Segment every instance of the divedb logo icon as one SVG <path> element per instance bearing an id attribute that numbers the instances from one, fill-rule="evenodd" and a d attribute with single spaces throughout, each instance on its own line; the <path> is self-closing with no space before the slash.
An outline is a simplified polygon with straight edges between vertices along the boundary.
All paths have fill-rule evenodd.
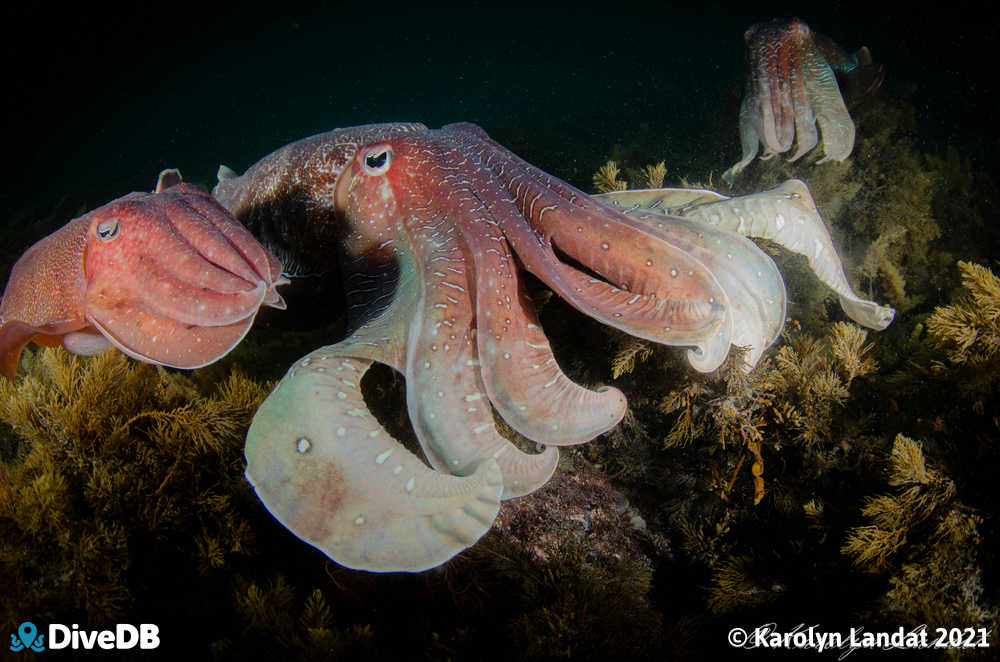
<path id="1" fill-rule="evenodd" d="M 17 634 L 11 634 L 11 639 L 10 650 L 13 652 L 19 652 L 26 649 L 36 652 L 41 652 L 45 651 L 44 639 L 46 635 L 38 635 L 37 627 L 31 622 L 23 622 L 18 628 Z"/>
<path id="2" fill-rule="evenodd" d="M 47 635 L 38 633 L 38 628 L 31 622 L 24 622 L 19 627 L 16 634 L 11 634 L 10 652 L 30 651 L 39 652 L 64 649 L 83 650 L 101 649 L 105 650 L 154 649 L 160 645 L 158 625 L 153 624 L 117 624 L 114 629 L 98 630 L 81 630 L 77 624 L 67 625 L 55 623 L 49 624 Z"/>

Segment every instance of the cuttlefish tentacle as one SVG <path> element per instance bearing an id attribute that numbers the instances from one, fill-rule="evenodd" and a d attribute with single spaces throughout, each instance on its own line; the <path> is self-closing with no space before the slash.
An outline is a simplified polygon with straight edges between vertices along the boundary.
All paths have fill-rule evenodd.
<path id="1" fill-rule="evenodd" d="M 831 160 L 843 161 L 850 155 L 855 140 L 856 128 L 843 100 L 836 76 L 831 68 L 818 52 L 810 52 L 804 69 L 805 95 L 809 100 L 809 107 L 815 109 L 815 120 L 822 136 L 825 155 L 816 162 L 820 164 Z M 818 142 L 813 128 L 811 141 L 814 146 Z M 807 117 L 814 116 L 811 111 Z"/>
<path id="2" fill-rule="evenodd" d="M 335 347 L 319 349 L 297 362 L 260 407 L 246 439 L 247 477 L 267 509 L 291 531 L 350 569 L 420 571 L 439 565 L 475 542 L 490 528 L 498 512 L 504 482 L 499 466 L 491 457 L 481 461 L 467 477 L 457 477 L 431 470 L 383 429 L 369 411 L 360 392 L 360 381 L 372 362 L 337 355 Z"/>
<path id="3" fill-rule="evenodd" d="M 764 58 L 763 71 L 751 70 L 751 79 L 757 82 L 760 90 L 758 103 L 762 112 L 762 121 L 766 150 L 772 154 L 785 152 L 791 148 L 794 137 L 794 117 L 791 85 L 780 77 L 785 70 L 797 70 L 801 64 L 798 51 L 791 49 L 780 51 L 771 43 L 762 49 L 771 52 Z"/>
<path id="4" fill-rule="evenodd" d="M 617 388 L 606 386 L 594 391 L 576 384 L 563 373 L 541 328 L 532 303 L 523 290 L 515 292 L 510 302 L 495 302 L 491 293 L 482 293 L 478 305 L 480 309 L 492 306 L 505 309 L 483 322 L 478 337 L 480 362 L 483 366 L 482 375 L 492 402 L 506 422 L 523 435 L 542 444 L 565 445 L 586 442 L 614 427 L 623 417 L 627 408 L 626 398 Z M 502 333 L 503 328 L 511 330 L 513 334 Z"/>
<path id="5" fill-rule="evenodd" d="M 423 274 L 418 302 L 409 325 L 410 331 L 407 343 L 406 375 L 407 405 L 413 428 L 432 467 L 458 475 L 466 475 L 477 469 L 483 457 L 495 460 L 501 469 L 504 487 L 503 498 L 510 498 L 534 491 L 551 477 L 558 461 L 558 449 L 550 447 L 537 454 L 526 454 L 499 434 L 494 423 L 489 397 L 480 374 L 482 363 L 477 357 L 474 322 L 469 267 L 456 233 L 447 231 L 448 224 L 429 223 L 421 224 L 411 223 L 410 245 L 414 253 L 416 272 Z"/>
<path id="6" fill-rule="evenodd" d="M 192 246 L 205 261 L 251 284 L 263 277 L 269 287 L 261 304 L 285 310 L 285 304 L 273 285 L 287 284 L 288 280 L 281 275 L 281 266 L 276 257 L 270 254 L 243 228 L 214 213 L 202 198 L 188 197 L 177 197 L 165 199 L 166 216 L 171 219 L 198 217 L 199 223 L 188 223 L 171 222 L 171 228 Z M 222 291 L 221 283 L 208 280 L 207 276 L 216 272 L 204 270 L 201 277 L 218 291 Z M 236 293 L 246 289 L 244 284 L 235 281 Z M 197 282 L 195 278 L 190 278 L 191 283 Z"/>
<path id="7" fill-rule="evenodd" d="M 187 368 L 200 367 L 225 354 L 246 335 L 261 304 L 283 308 L 285 304 L 274 288 L 286 282 L 280 275 L 280 264 L 252 239 L 213 199 L 196 187 L 182 183 L 152 195 L 134 193 L 91 213 L 91 234 L 96 235 L 112 222 L 120 241 L 92 241 L 83 256 L 83 268 L 87 281 L 84 302 L 85 319 L 121 351 L 140 360 Z"/>
<path id="8" fill-rule="evenodd" d="M 123 302 L 152 315 L 191 325 L 220 326 L 234 323 L 253 315 L 264 300 L 269 284 L 261 274 L 253 273 L 220 232 L 184 200 L 176 200 L 165 209 L 157 223 L 146 221 L 128 227 L 130 219 L 137 216 L 144 205 L 141 200 L 113 203 L 107 213 L 121 219 L 121 232 L 130 234 L 131 240 L 88 251 L 85 257 L 85 270 L 92 275 L 87 294 L 88 314 L 101 322 L 113 317 L 124 319 Z M 141 255 L 128 244 L 155 246 L 156 250 Z M 184 223 L 172 224 L 171 218 L 183 218 Z M 192 242 L 204 242 L 204 246 L 195 247 Z"/>
<path id="9" fill-rule="evenodd" d="M 789 250 L 803 255 L 816 276 L 836 293 L 846 314 L 858 324 L 881 331 L 893 321 L 895 310 L 863 298 L 856 294 L 850 284 L 826 226 L 807 187 L 802 181 L 793 179 L 765 192 L 731 198 L 707 191 L 681 191 L 673 189 L 636 190 L 603 194 L 594 197 L 624 210 L 647 211 L 678 214 L 698 222 L 736 232 L 743 235 L 772 240 Z"/>
<path id="10" fill-rule="evenodd" d="M 524 222 L 519 210 L 508 201 L 497 204 L 493 192 L 503 187 L 490 170 L 450 144 L 423 141 L 422 149 L 412 149 L 405 139 L 395 144 L 395 164 L 403 171 L 417 175 L 389 187 L 403 199 L 396 201 L 418 218 L 424 211 L 418 201 L 438 200 L 437 210 L 447 210 L 445 218 L 419 224 L 412 221 L 404 225 L 413 231 L 404 243 L 411 246 L 443 246 L 454 237 L 463 243 L 451 247 L 452 254 L 429 257 L 418 270 L 438 282 L 427 290 L 429 296 L 444 296 L 433 306 L 475 313 L 475 352 L 467 358 L 484 387 L 483 400 L 491 402 L 506 422 L 523 435 L 547 446 L 583 443 L 613 427 L 623 416 L 627 405 L 623 393 L 611 387 L 593 391 L 571 381 L 560 369 L 522 289 L 504 230 Z M 502 455 L 499 459 L 510 493 L 527 493 L 543 483 L 554 464 L 537 467 L 534 455 L 530 461 L 531 481 L 519 475 L 515 486 L 509 484 L 511 478 Z M 459 313 L 453 313 L 451 321 L 441 320 L 435 323 L 440 333 L 452 328 Z M 557 455 L 547 449 L 542 455 L 554 462 Z M 519 466 L 529 461 L 513 452 Z M 484 181 L 469 182 L 470 173 Z M 418 189 L 413 180 L 424 182 Z M 390 197 L 384 190 L 381 199 Z M 478 393 L 465 396 L 478 398 Z"/>
<path id="11" fill-rule="evenodd" d="M 482 194 L 485 201 L 493 207 L 515 204 L 519 216 L 531 223 L 501 223 L 504 234 L 526 269 L 541 279 L 578 310 L 606 324 L 643 338 L 670 345 L 706 345 L 720 332 L 726 320 L 725 295 L 720 285 L 701 262 L 633 224 L 628 218 L 598 204 L 571 187 L 522 162 L 511 163 L 507 154 L 491 153 L 482 159 L 505 185 L 509 198 L 503 199 L 489 191 Z M 559 258 L 556 249 L 594 273 L 589 274 Z M 500 219 L 507 215 L 495 213 Z"/>
<path id="12" fill-rule="evenodd" d="M 730 344 L 747 348 L 744 358 L 744 368 L 749 371 L 755 366 L 766 348 L 776 340 L 784 323 L 786 306 L 786 293 L 781 275 L 772 259 L 760 250 L 747 238 L 739 234 L 678 217 L 666 218 L 660 214 L 634 212 L 628 218 L 646 226 L 651 234 L 664 236 L 674 245 L 708 265 L 725 292 L 729 311 L 727 332 L 719 334 L 705 351 L 690 350 L 687 356 L 691 365 L 701 372 L 709 372 L 718 368 L 726 358 Z"/>
<path id="13" fill-rule="evenodd" d="M 500 225 L 487 214 L 480 219 L 474 231 L 463 231 L 463 237 L 473 255 L 475 271 L 478 360 L 487 395 L 505 421 L 521 434 L 542 444 L 566 445 L 586 442 L 614 427 L 624 415 L 627 405 L 624 395 L 616 388 L 604 387 L 596 391 L 578 385 L 566 376 L 557 363 L 533 307 L 517 277 L 516 266 Z"/>
<path id="14" fill-rule="evenodd" d="M 859 324 L 877 330 L 885 329 L 893 320 L 895 313 L 894 309 L 860 297 L 852 289 L 826 226 L 806 185 L 800 180 L 788 180 L 776 188 L 765 192 L 743 196 L 736 200 L 730 200 L 696 207 L 688 214 L 690 218 L 752 236 L 769 239 L 792 251 L 805 256 L 811 269 L 821 281 L 837 293 L 845 313 Z"/>
<path id="15" fill-rule="evenodd" d="M 499 434 L 494 425 L 490 400 L 481 379 L 481 362 L 477 359 L 473 299 L 476 288 L 471 258 L 456 226 L 464 220 L 463 197 L 451 188 L 433 191 L 438 182 L 456 179 L 453 172 L 421 172 L 421 168 L 435 169 L 438 162 L 423 155 L 407 164 L 406 139 L 400 139 L 389 158 L 389 145 L 375 144 L 346 166 L 339 200 L 360 231 L 347 237 L 347 254 L 366 257 L 360 261 L 344 261 L 349 268 L 371 274 L 380 270 L 399 274 L 387 308 L 376 319 L 368 320 L 345 342 L 361 348 L 357 338 L 363 331 L 364 345 L 370 347 L 379 342 L 369 334 L 381 326 L 383 335 L 404 336 L 405 357 L 401 369 L 407 380 L 407 404 L 413 428 L 432 467 L 460 475 L 472 472 L 483 458 L 494 458 L 503 473 L 505 499 L 534 491 L 550 477 L 558 461 L 558 450 L 550 447 L 539 453 L 525 453 Z M 373 155 L 406 175 L 401 182 L 390 182 L 389 168 L 373 173 L 366 171 L 366 160 Z M 438 200 L 439 205 L 428 205 L 427 200 Z"/>

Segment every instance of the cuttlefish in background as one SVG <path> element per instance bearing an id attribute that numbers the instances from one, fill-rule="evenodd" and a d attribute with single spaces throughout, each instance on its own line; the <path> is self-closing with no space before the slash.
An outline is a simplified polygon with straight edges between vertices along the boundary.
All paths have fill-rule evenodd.
<path id="1" fill-rule="evenodd" d="M 181 183 L 179 173 L 171 169 L 160 174 L 155 193 L 133 192 L 73 220 L 29 248 L 14 265 L 0 304 L 0 375 L 13 380 L 23 348 L 30 342 L 51 346 L 61 345 L 74 354 L 92 355 L 112 345 L 133 358 L 150 363 L 182 368 L 197 368 L 223 357 L 245 336 L 262 304 L 284 309 L 284 302 L 275 288 L 285 282 L 279 261 L 265 250 L 212 196 L 192 185 Z"/>
<path id="2" fill-rule="evenodd" d="M 295 534 L 344 566 L 375 571 L 420 571 L 439 565 L 474 543 L 491 527 L 502 499 L 524 496 L 544 484 L 556 468 L 559 446 L 583 443 L 616 426 L 626 411 L 625 395 L 613 387 L 590 389 L 574 383 L 558 366 L 521 279 L 522 267 L 583 313 L 632 335 L 668 345 L 685 346 L 690 364 L 702 372 L 719 368 L 733 344 L 749 347 L 746 370 L 778 336 L 785 317 L 785 288 L 775 264 L 743 234 L 761 234 L 810 256 L 810 265 L 851 305 L 855 318 L 881 329 L 891 321 L 891 310 L 854 296 L 821 220 L 801 182 L 752 200 L 697 193 L 693 197 L 645 191 L 639 197 L 595 198 L 524 162 L 472 124 L 452 124 L 435 131 L 415 122 L 344 128 L 295 142 L 268 155 L 240 176 L 223 167 L 214 194 L 272 250 L 305 269 L 338 263 L 345 286 L 351 335 L 298 360 L 260 407 L 247 435 L 247 476 L 267 509 Z M 405 374 L 408 415 L 430 468 L 389 434 L 368 409 L 360 381 L 374 361 Z M 545 448 L 527 453 L 499 434 L 494 410 L 514 429 Z M 663 213 L 664 204 L 683 208 L 689 219 Z"/>
<path id="3" fill-rule="evenodd" d="M 831 160 L 841 162 L 851 154 L 855 140 L 855 125 L 848 112 L 838 81 L 856 94 L 865 94 L 879 88 L 884 76 L 884 67 L 873 63 L 869 50 L 865 46 L 852 54 L 844 50 L 831 39 L 813 30 L 800 19 L 777 19 L 753 25 L 745 31 L 748 71 L 739 120 L 742 154 L 741 160 L 723 173 L 724 180 L 731 185 L 735 177 L 752 162 L 761 147 L 763 160 L 792 151 L 793 141 L 796 149 L 787 160 L 792 163 L 814 148 L 822 137 L 823 155 L 816 164 Z"/>

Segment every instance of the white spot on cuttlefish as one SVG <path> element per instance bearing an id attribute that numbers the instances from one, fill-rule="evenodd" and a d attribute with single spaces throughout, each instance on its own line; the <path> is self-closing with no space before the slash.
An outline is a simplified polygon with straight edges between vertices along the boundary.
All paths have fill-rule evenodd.
<path id="1" fill-rule="evenodd" d="M 309 451 L 311 447 L 311 443 L 308 438 L 302 437 L 297 440 L 296 447 L 297 451 L 301 454 L 305 454 Z"/>

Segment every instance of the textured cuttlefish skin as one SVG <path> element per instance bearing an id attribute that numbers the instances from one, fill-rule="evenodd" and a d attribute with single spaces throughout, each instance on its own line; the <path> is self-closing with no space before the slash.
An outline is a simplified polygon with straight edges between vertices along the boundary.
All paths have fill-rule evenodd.
<path id="1" fill-rule="evenodd" d="M 245 336 L 261 304 L 282 308 L 285 304 L 274 288 L 284 282 L 279 261 L 269 253 L 205 191 L 180 182 L 177 171 L 164 171 L 155 193 L 132 193 L 81 216 L 30 247 L 14 265 L 0 304 L 0 375 L 13 380 L 22 350 L 28 342 L 63 347 L 77 354 L 91 355 L 111 345 L 139 360 L 172 367 L 195 368 L 211 363 L 230 351 Z"/>
<path id="2" fill-rule="evenodd" d="M 618 424 L 626 409 L 625 397 L 614 387 L 590 390 L 573 383 L 559 368 L 519 278 L 518 263 L 585 314 L 633 335 L 670 345 L 689 346 L 692 365 L 710 371 L 723 362 L 734 336 L 734 308 L 758 316 L 759 343 L 770 343 L 784 318 L 785 293 L 772 260 L 739 234 L 672 217 L 636 218 L 617 211 L 521 160 L 472 124 L 455 124 L 433 131 L 420 124 L 385 124 L 337 130 L 293 143 L 267 156 L 239 177 L 223 167 L 214 195 L 274 252 L 303 266 L 338 262 L 347 290 L 351 335 L 337 344 L 318 349 L 294 364 L 255 415 L 247 440 L 247 476 L 264 504 L 288 529 L 344 566 L 375 571 L 420 571 L 440 564 L 474 543 L 490 528 L 501 499 L 525 495 L 545 483 L 556 467 L 558 446 L 585 442 Z M 431 469 L 387 433 L 369 411 L 359 390 L 363 373 L 377 360 L 405 374 L 408 414 Z M 546 447 L 541 453 L 525 453 L 499 434 L 493 420 L 493 407 L 516 431 Z"/>
<path id="3" fill-rule="evenodd" d="M 873 64 L 867 48 L 849 54 L 827 37 L 813 31 L 800 19 L 779 19 L 750 26 L 744 34 L 747 50 L 747 81 L 740 112 L 741 160 L 723 174 L 728 183 L 753 160 L 762 145 L 764 159 L 790 151 L 794 141 L 796 148 L 788 161 L 795 161 L 815 147 L 822 135 L 824 156 L 817 163 L 829 160 L 843 161 L 851 154 L 855 138 L 855 127 L 844 102 L 835 71 L 864 86 L 866 91 L 879 87 L 884 74 L 883 67 Z"/>
<path id="4" fill-rule="evenodd" d="M 721 228 L 747 236 L 767 239 L 804 256 L 815 275 L 838 296 L 843 311 L 857 323 L 875 330 L 885 330 L 894 319 L 895 309 L 860 297 L 852 288 L 828 230 L 805 183 L 800 180 L 789 180 L 774 189 L 732 198 L 728 198 L 713 191 L 694 189 L 660 189 L 632 190 L 602 194 L 593 197 L 633 215 L 654 222 L 662 215 L 689 218 L 701 225 Z M 734 334 L 733 344 L 752 347 L 747 356 L 751 367 L 756 363 L 764 349 L 776 339 L 776 335 L 763 344 L 759 341 L 767 335 Z M 776 334 L 782 327 L 772 319 L 755 318 L 765 322 L 767 329 Z M 750 329 L 756 325 L 752 314 L 742 327 Z"/>

